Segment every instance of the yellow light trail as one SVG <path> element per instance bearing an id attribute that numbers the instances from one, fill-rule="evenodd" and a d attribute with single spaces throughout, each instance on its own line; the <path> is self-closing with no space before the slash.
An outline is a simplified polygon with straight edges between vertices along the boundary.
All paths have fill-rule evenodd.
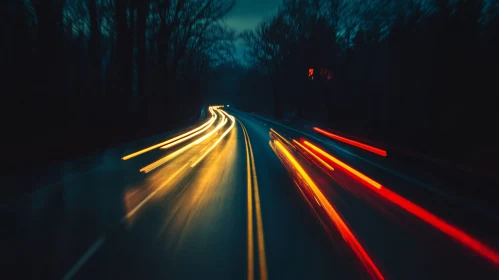
<path id="1" fill-rule="evenodd" d="M 302 167 L 286 148 L 277 140 L 274 141 L 276 147 L 280 150 L 305 181 L 321 204 L 332 222 L 335 224 L 345 241 L 350 245 L 354 252 L 372 275 L 379 279 L 384 279 L 384 277 L 374 263 L 370 257 L 358 241 L 341 217 L 327 199 L 314 182 Z"/>
<path id="2" fill-rule="evenodd" d="M 167 149 L 173 147 L 190 139 L 204 132 L 216 121 L 217 117 L 216 113 L 215 115 L 213 115 L 209 122 L 205 124 L 207 126 L 202 129 L 196 132 L 178 140 L 161 147 L 160 149 Z"/>
<path id="3" fill-rule="evenodd" d="M 129 212 L 127 213 L 123 219 L 131 218 L 139 209 L 157 193 L 162 189 L 171 181 L 183 171 L 187 166 L 187 163 L 180 168 L 157 188 L 152 192 L 143 200 Z"/>
<path id="4" fill-rule="evenodd" d="M 221 122 L 215 129 L 211 131 L 207 134 L 195 141 L 170 154 L 140 169 L 140 172 L 148 173 L 167 162 L 175 157 L 179 155 L 196 145 L 199 144 L 205 140 L 216 132 L 227 123 L 227 119 L 224 120 L 226 121 Z"/>
<path id="5" fill-rule="evenodd" d="M 334 168 L 319 157 L 316 155 L 306 147 L 302 145 L 302 144 L 297 141 L 293 139 L 293 143 L 297 144 L 300 147 L 315 158 L 316 159 L 327 168 L 332 171 L 334 171 Z"/>
<path id="6" fill-rule="evenodd" d="M 282 141 L 289 145 L 291 145 L 291 143 L 285 138 L 274 130 L 275 129 L 270 128 L 270 131 L 280 138 Z"/>
<path id="7" fill-rule="evenodd" d="M 485 258 L 497 265 L 499 265 L 499 254 L 487 245 L 476 239 L 460 229 L 452 225 L 423 208 L 392 191 L 345 164 L 340 161 L 319 148 L 305 141 L 305 144 L 311 147 L 334 162 L 339 164 L 347 170 L 369 184 L 364 184 L 368 187 L 375 190 L 378 194 L 412 214 L 426 222 L 455 240 L 478 253 Z"/>
<path id="8" fill-rule="evenodd" d="M 219 112 L 220 111 L 218 110 L 216 111 L 220 113 L 222 119 L 223 122 L 226 118 L 224 114 Z"/>
<path id="9" fill-rule="evenodd" d="M 234 127 L 235 121 L 234 117 L 233 116 L 229 116 L 226 112 L 222 111 L 225 114 L 230 118 L 232 122 L 230 126 L 217 140 L 210 148 L 191 165 L 191 167 L 194 167 L 206 157 L 220 142 L 232 129 Z"/>
<path id="10" fill-rule="evenodd" d="M 365 182 L 369 184 L 377 189 L 381 189 L 382 188 L 381 184 L 375 181 L 356 170 L 334 157 L 330 155 L 311 143 L 307 141 L 304 141 L 304 144 L 312 149 L 340 166 L 353 174 Z"/>
<path id="11" fill-rule="evenodd" d="M 192 130 L 182 134 L 173 138 L 157 144 L 144 149 L 128 155 L 123 157 L 122 156 L 122 160 L 127 160 L 135 157 L 150 151 L 168 144 L 182 138 L 190 134 L 200 130 L 209 125 L 213 118 L 213 116 L 217 116 L 216 115 L 213 110 L 212 107 L 209 107 L 209 111 L 211 112 L 212 116 L 209 120 L 202 125 Z"/>
<path id="12" fill-rule="evenodd" d="M 228 119 L 224 118 L 222 122 L 213 130 L 209 132 L 209 133 L 195 141 L 195 142 L 193 143 L 198 144 L 202 142 L 206 139 L 212 135 L 216 132 L 227 123 Z"/>

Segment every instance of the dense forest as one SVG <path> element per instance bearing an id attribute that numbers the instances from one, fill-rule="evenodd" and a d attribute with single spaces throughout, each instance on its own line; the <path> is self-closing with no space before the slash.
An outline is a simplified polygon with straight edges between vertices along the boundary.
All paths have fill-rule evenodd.
<path id="1" fill-rule="evenodd" d="M 234 32 L 223 24 L 223 20 L 235 3 L 230 0 L 10 0 L 2 1 L 3 39 L 1 54 L 3 72 L 1 88 L 2 94 L 3 146 L 8 148 L 6 160 L 12 170 L 35 166 L 40 166 L 97 152 L 109 146 L 178 127 L 197 120 L 203 101 L 203 85 L 208 69 L 232 59 Z"/>
<path id="2" fill-rule="evenodd" d="M 98 151 L 117 144 L 181 126 L 199 117 L 199 108 L 209 102 L 230 102 L 242 109 L 268 114 L 281 119 L 314 121 L 337 131 L 374 141 L 388 148 L 399 148 L 440 158 L 493 169 L 495 156 L 499 155 L 499 145 L 495 138 L 499 113 L 493 101 L 499 85 L 499 2 L 492 0 L 284 0 L 275 16 L 264 20 L 254 29 L 237 34 L 225 25 L 223 20 L 236 2 L 231 0 L 2 0 L 3 21 L 2 68 L 2 101 L 3 139 L 11 169 L 41 165 Z M 235 63 L 233 53 L 237 40 L 244 42 L 247 57 L 240 63 Z"/>
<path id="3" fill-rule="evenodd" d="M 251 111 L 259 111 L 261 101 L 271 104 L 265 113 L 281 119 L 295 120 L 304 119 L 317 122 L 334 130 L 376 142 L 390 149 L 395 148 L 460 163 L 473 168 L 494 170 L 499 145 L 495 137 L 499 131 L 496 122 L 499 118 L 495 97 L 499 87 L 499 2 L 482 0 L 409 0 L 405 1 L 393 0 L 347 1 L 343 0 L 285 0 L 275 16 L 262 22 L 257 28 L 239 35 L 247 47 L 247 72 L 241 75 L 241 95 L 253 98 L 240 98 L 239 106 Z M 266 90 L 253 91 L 260 87 Z"/>

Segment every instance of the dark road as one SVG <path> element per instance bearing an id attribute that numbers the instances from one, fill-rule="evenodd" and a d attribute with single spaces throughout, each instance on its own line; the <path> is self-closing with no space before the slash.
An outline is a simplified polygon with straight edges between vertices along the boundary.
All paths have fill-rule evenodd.
<path id="1" fill-rule="evenodd" d="M 497 206 L 477 203 L 476 194 L 465 192 L 473 178 L 447 170 L 435 171 L 438 167 L 405 161 L 399 158 L 383 157 L 334 141 L 313 132 L 295 128 L 230 108 L 211 107 L 211 118 L 202 120 L 191 128 L 141 141 L 111 150 L 104 154 L 84 172 L 76 172 L 68 165 L 64 178 L 27 197 L 2 206 L 9 238 L 5 241 L 10 257 L 7 263 L 16 268 L 18 278 L 49 279 L 372 279 L 499 279 L 499 226 Z M 458 191 L 450 192 L 453 184 L 460 184 Z"/>

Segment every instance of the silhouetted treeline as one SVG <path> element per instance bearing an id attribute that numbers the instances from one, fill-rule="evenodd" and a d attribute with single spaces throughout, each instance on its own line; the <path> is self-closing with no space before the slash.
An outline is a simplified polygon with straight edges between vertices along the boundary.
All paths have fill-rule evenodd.
<path id="1" fill-rule="evenodd" d="M 2 138 L 9 148 L 6 159 L 12 167 L 27 167 L 93 152 L 108 146 L 182 125 L 198 117 L 202 100 L 202 88 L 206 70 L 231 58 L 234 33 L 223 25 L 222 19 L 235 4 L 232 0 L 8 0 L 3 2 L 2 79 L 2 119 L 5 123 Z"/>
<path id="2" fill-rule="evenodd" d="M 394 0 L 347 1 L 337 0 L 290 0 L 284 2 L 277 15 L 261 24 L 253 31 L 241 34 L 247 45 L 249 67 L 263 74 L 267 79 L 255 79 L 253 83 L 271 83 L 268 98 L 240 105 L 256 111 L 258 103 L 264 101 L 272 103 L 274 116 L 281 118 L 303 118 L 320 122 L 338 131 L 351 134 L 383 144 L 389 147 L 396 146 L 465 164 L 493 170 L 499 149 L 499 141 L 494 140 L 498 132 L 499 111 L 494 101 L 499 88 L 499 5 L 496 1 L 474 0 L 398 1 Z"/>

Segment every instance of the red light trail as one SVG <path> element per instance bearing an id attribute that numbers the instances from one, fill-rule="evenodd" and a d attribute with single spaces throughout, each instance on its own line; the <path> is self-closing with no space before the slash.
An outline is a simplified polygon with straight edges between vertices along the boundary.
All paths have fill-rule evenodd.
<path id="1" fill-rule="evenodd" d="M 320 190 L 319 188 L 298 162 L 284 146 L 279 140 L 274 140 L 274 143 L 278 151 L 284 155 L 299 175 L 299 176 L 303 178 L 310 189 L 314 194 L 331 220 L 337 228 L 344 239 L 366 268 L 373 278 L 384 279 L 384 277 L 378 268 L 347 225 L 337 211 Z"/>
<path id="2" fill-rule="evenodd" d="M 385 157 L 387 156 L 387 152 L 384 150 L 371 146 L 343 137 L 337 135 L 326 131 L 317 127 L 313 127 L 313 130 L 324 135 L 337 140 L 357 147 L 371 152 L 379 155 Z"/>
<path id="3" fill-rule="evenodd" d="M 335 163 L 366 183 L 365 185 L 369 187 L 383 197 L 436 228 L 460 243 L 471 249 L 496 265 L 499 266 L 499 254 L 478 240 L 469 235 L 463 231 L 455 227 L 426 210 L 410 201 L 395 193 L 363 174 L 342 162 L 318 147 L 307 141 L 303 141 L 304 145 L 310 147 L 313 151 L 322 156 L 331 162 Z"/>

